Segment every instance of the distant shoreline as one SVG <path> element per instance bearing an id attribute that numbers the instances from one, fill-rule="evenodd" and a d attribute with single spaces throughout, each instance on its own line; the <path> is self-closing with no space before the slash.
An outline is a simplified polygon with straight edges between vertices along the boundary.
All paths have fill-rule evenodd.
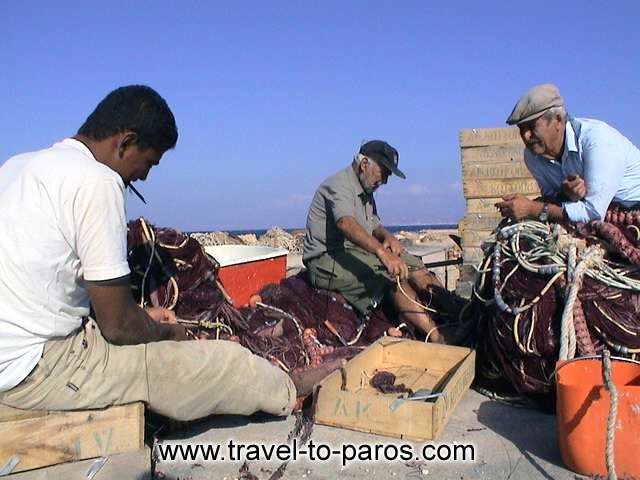
<path id="1" fill-rule="evenodd" d="M 441 230 L 458 229 L 458 224 L 420 224 L 418 225 L 384 225 L 391 233 L 396 233 L 400 231 L 404 231 L 415 232 L 423 230 Z M 235 230 L 230 230 L 218 229 L 220 230 L 196 231 L 185 232 L 186 234 L 199 233 L 205 233 L 217 231 L 224 232 L 237 236 L 239 235 L 254 234 L 258 237 L 265 234 L 270 229 L 257 229 Z M 289 233 L 304 231 L 304 226 L 299 228 L 283 228 L 283 230 Z"/>

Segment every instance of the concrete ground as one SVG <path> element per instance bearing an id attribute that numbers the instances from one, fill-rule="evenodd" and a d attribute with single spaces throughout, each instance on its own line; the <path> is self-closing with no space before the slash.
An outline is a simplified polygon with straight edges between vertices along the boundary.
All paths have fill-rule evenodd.
<path id="1" fill-rule="evenodd" d="M 351 463 L 345 468 L 338 462 L 312 462 L 307 459 L 289 463 L 282 479 L 417 479 L 460 480 L 465 479 L 572 480 L 585 478 L 564 468 L 558 447 L 554 416 L 535 410 L 513 407 L 487 398 L 470 389 L 464 396 L 436 444 L 473 444 L 475 448 L 475 460 L 450 462 L 384 461 Z M 268 445 L 284 443 L 295 422 L 294 416 L 284 419 L 263 416 L 251 417 L 222 416 L 164 438 L 163 444 L 189 443 L 226 444 L 231 438 L 237 443 L 260 443 Z M 249 471 L 256 477 L 240 476 L 239 472 L 242 462 L 178 462 L 158 461 L 156 478 L 177 479 L 269 479 L 282 462 L 249 462 Z M 325 443 L 335 448 L 342 444 L 362 444 L 391 443 L 399 445 L 402 441 L 379 436 L 319 425 L 315 425 L 311 437 L 315 444 Z M 410 442 L 417 451 L 423 444 Z"/>

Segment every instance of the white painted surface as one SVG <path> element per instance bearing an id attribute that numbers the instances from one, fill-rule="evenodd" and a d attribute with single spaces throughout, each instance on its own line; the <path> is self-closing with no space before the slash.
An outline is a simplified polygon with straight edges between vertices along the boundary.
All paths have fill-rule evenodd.
<path id="1" fill-rule="evenodd" d="M 284 256 L 288 254 L 288 250 L 283 248 L 277 248 L 265 246 L 237 245 L 220 245 L 218 246 L 204 246 L 205 252 L 213 257 L 222 267 L 252 262 Z"/>

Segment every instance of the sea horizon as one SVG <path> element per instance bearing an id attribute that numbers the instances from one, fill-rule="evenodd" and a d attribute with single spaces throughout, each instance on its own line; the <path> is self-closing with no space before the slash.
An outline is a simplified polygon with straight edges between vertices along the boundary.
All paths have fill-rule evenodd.
<path id="1" fill-rule="evenodd" d="M 433 224 L 423 224 L 401 225 L 385 225 L 385 228 L 392 233 L 395 233 L 401 231 L 408 231 L 412 232 L 429 229 L 430 230 L 438 230 L 457 229 L 458 225 L 449 223 L 437 223 Z M 239 235 L 254 234 L 259 237 L 265 234 L 271 228 L 264 228 L 262 229 L 238 229 L 228 230 L 224 229 L 208 230 L 200 230 L 184 232 L 188 234 L 197 233 L 226 232 L 232 235 L 238 236 Z M 286 232 L 291 233 L 304 230 L 306 227 L 290 228 L 285 228 L 279 227 Z"/>

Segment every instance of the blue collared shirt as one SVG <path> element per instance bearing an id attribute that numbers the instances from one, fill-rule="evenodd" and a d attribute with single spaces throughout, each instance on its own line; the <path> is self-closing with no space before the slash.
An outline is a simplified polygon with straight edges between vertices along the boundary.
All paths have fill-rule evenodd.
<path id="1" fill-rule="evenodd" d="M 640 150 L 618 131 L 602 121 L 583 118 L 576 118 L 571 120 L 580 126 L 579 135 L 575 133 L 570 121 L 566 121 L 565 134 L 565 145 L 560 162 L 546 159 L 525 148 L 524 159 L 529 170 L 536 180 L 544 196 L 557 197 L 561 195 L 561 183 L 568 175 L 575 174 L 579 175 L 584 179 L 587 192 L 583 200 L 575 202 L 563 202 L 562 206 L 567 218 L 573 222 L 587 222 L 591 220 L 603 219 L 611 201 L 630 202 L 640 202 Z"/>

